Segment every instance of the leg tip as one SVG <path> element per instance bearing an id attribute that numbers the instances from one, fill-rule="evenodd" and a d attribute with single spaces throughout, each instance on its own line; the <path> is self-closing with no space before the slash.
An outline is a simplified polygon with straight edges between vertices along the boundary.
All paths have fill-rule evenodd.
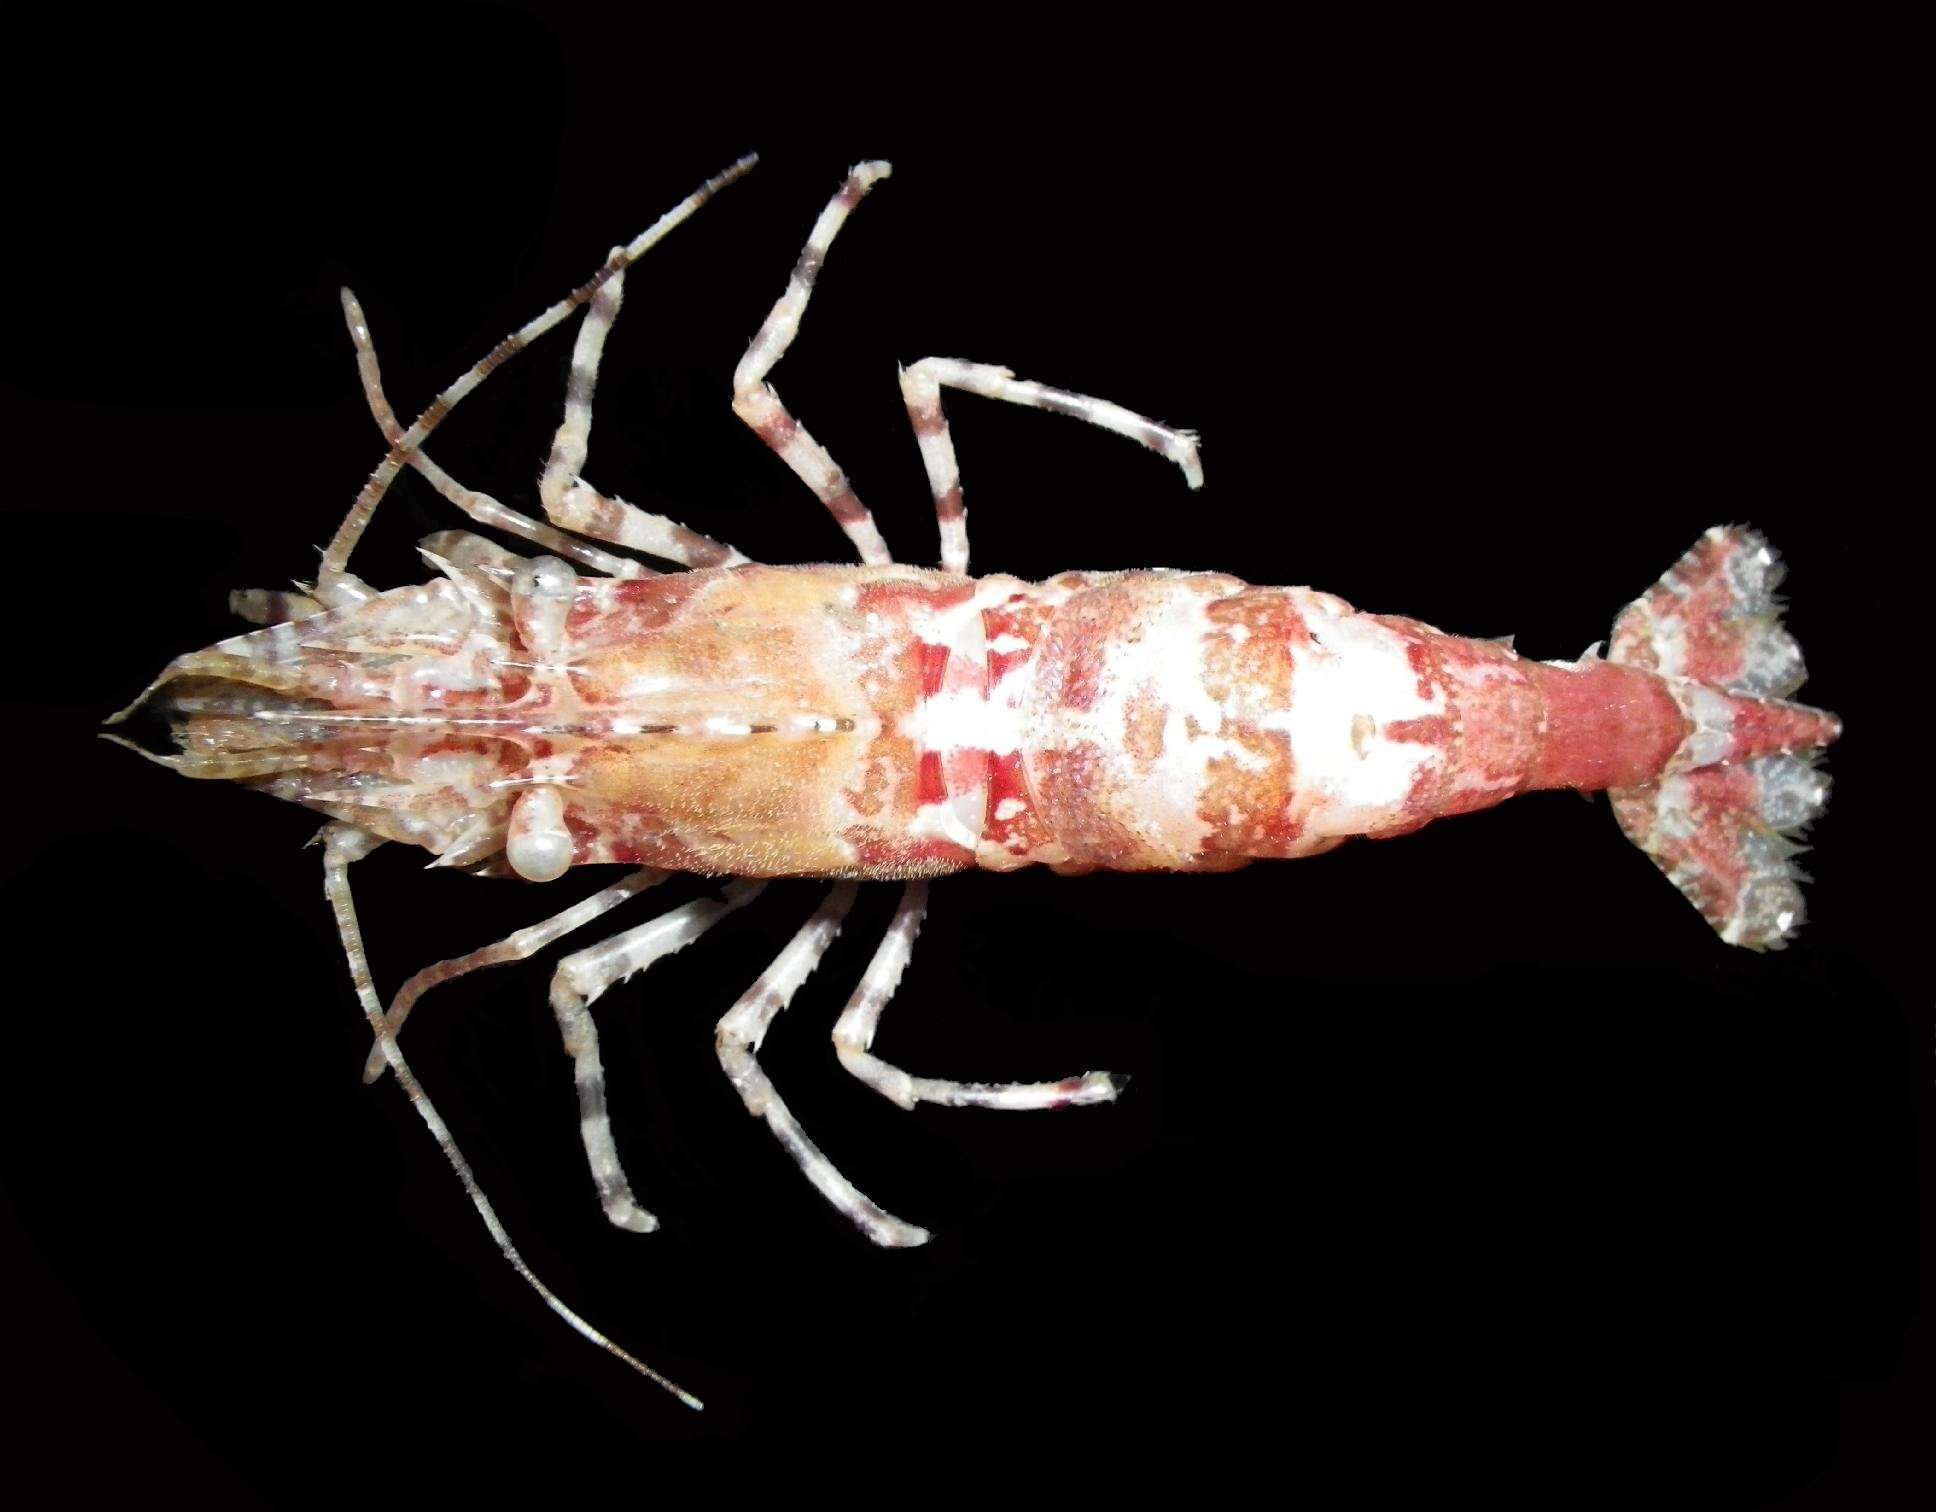
<path id="1" fill-rule="evenodd" d="M 1128 1075 L 1109 1072 L 1087 1072 L 1083 1076 L 1061 1084 L 1058 1090 L 1061 1094 L 1049 1107 L 1083 1106 L 1114 1102 L 1129 1082 Z"/>
<path id="2" fill-rule="evenodd" d="M 655 1216 L 627 1199 L 611 1203 L 606 1209 L 606 1216 L 614 1226 L 636 1233 L 649 1233 L 658 1230 L 659 1223 Z"/>
<path id="3" fill-rule="evenodd" d="M 858 1205 L 836 1203 L 871 1242 L 882 1248 L 914 1248 L 928 1243 L 932 1236 L 928 1230 L 899 1218 L 879 1208 L 857 1193 Z"/>

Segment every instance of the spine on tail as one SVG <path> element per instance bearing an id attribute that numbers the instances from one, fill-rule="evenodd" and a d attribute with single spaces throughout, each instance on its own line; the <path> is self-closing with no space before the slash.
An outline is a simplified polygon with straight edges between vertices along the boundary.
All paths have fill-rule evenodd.
<path id="1" fill-rule="evenodd" d="M 1690 732 L 1658 781 L 1609 792 L 1617 820 L 1630 839 L 1651 857 L 1727 942 L 1755 949 L 1780 948 L 1804 919 L 1797 833 L 1823 811 L 1829 779 L 1817 769 L 1818 752 L 1841 733 L 1839 719 L 1787 699 L 1806 679 L 1800 648 L 1780 623 L 1780 604 L 1773 594 L 1783 570 L 1768 542 L 1746 526 L 1714 527 L 1647 593 L 1624 610 L 1614 624 L 1608 659 L 1664 676 L 1688 720 Z"/>

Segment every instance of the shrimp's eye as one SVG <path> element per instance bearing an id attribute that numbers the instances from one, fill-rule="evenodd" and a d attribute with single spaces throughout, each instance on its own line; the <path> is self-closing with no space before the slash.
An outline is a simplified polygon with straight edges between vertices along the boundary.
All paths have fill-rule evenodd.
<path id="1" fill-rule="evenodd" d="M 563 875 L 573 862 L 574 844 L 565 823 L 563 798 L 554 787 L 533 787 L 521 794 L 512 810 L 506 847 L 506 859 L 519 875 L 530 881 L 551 881 Z"/>
<path id="2" fill-rule="evenodd" d="M 518 596 L 550 601 L 568 597 L 574 592 L 577 579 L 571 566 L 557 557 L 545 556 L 528 560 L 517 569 L 513 579 L 513 590 Z"/>
<path id="3" fill-rule="evenodd" d="M 567 617 L 576 593 L 578 578 L 570 565 L 555 557 L 539 557 L 523 563 L 512 576 L 512 615 L 525 648 L 541 658 L 555 654 L 563 645 Z"/>

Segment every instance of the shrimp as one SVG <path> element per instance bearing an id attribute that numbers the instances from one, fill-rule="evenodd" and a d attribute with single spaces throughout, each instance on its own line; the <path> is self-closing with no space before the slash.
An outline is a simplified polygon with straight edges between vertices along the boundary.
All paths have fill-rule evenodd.
<path id="1" fill-rule="evenodd" d="M 868 1240 L 890 1250 L 925 1245 L 931 1231 L 880 1204 L 811 1135 L 760 1058 L 765 1036 L 833 947 L 866 880 L 898 882 L 901 894 L 833 1031 L 840 1065 L 891 1104 L 1034 1111 L 1115 1104 L 1122 1075 L 1090 1066 L 1040 1080 L 983 1081 L 937 1076 L 873 1048 L 928 911 L 930 881 L 964 871 L 1229 872 L 1256 860 L 1313 857 L 1356 837 L 1390 838 L 1542 788 L 1610 793 L 1619 824 L 1730 945 L 1781 946 L 1803 919 L 1792 838 L 1821 812 L 1827 788 L 1814 756 L 1841 732 L 1834 715 L 1791 701 L 1804 669 L 1772 595 L 1781 571 L 1769 543 L 1747 526 L 1715 526 L 1615 622 L 1607 652 L 1552 663 L 1303 588 L 1268 588 L 1209 571 L 1066 572 L 1041 582 L 971 575 L 965 488 L 949 408 L 964 393 L 1079 420 L 1150 449 L 1195 490 L 1205 482 L 1197 437 L 1110 401 L 1043 384 L 980 361 L 926 357 L 899 375 L 940 533 L 940 569 L 898 566 L 858 488 L 772 387 L 838 233 L 889 165 L 857 165 L 828 204 L 733 377 L 733 411 L 824 507 L 860 565 L 778 568 L 601 489 L 589 479 L 594 388 L 631 265 L 749 167 L 750 157 L 705 184 L 452 383 L 407 427 L 391 408 L 362 306 L 342 296 L 367 403 L 390 448 L 326 548 L 314 583 L 237 592 L 232 607 L 262 627 L 174 659 L 111 724 L 146 708 L 170 719 L 178 753 L 143 755 L 186 776 L 236 781 L 320 812 L 326 897 L 374 1044 L 365 1076 L 393 1075 L 439 1144 L 507 1261 L 566 1323 L 694 1408 L 699 1400 L 586 1321 L 528 1266 L 403 1053 L 400 1031 L 426 991 L 482 968 L 521 960 L 620 911 L 679 872 L 723 879 L 722 885 L 564 956 L 549 995 L 576 1089 L 585 1167 L 607 1222 L 636 1234 L 656 1229 L 613 1136 L 595 1004 L 616 985 L 699 941 L 778 878 L 823 879 L 829 889 L 716 1025 L 720 1070 L 814 1190 Z M 581 865 L 625 868 L 603 888 L 487 944 L 415 972 L 386 1003 L 369 968 L 350 868 L 385 845 L 419 847 L 438 868 L 551 884 Z M 457 481 L 428 452 L 442 420 L 499 366 L 581 308 L 563 411 L 538 488 L 542 520 Z M 464 529 L 424 540 L 431 581 L 379 590 L 348 566 L 386 491 L 408 468 L 475 523 L 524 541 L 531 555 Z"/>

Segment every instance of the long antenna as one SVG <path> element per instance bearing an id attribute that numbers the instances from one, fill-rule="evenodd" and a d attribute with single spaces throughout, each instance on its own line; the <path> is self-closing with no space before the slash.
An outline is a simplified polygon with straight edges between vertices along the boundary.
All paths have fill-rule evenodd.
<path id="1" fill-rule="evenodd" d="M 613 1355 L 694 1410 L 704 1410 L 702 1401 L 618 1345 L 565 1304 L 533 1271 L 518 1252 L 439 1113 L 404 1058 L 373 985 L 350 887 L 347 867 L 385 842 L 380 838 L 341 823 L 332 823 L 323 830 L 326 895 L 333 911 L 355 989 L 382 1056 L 452 1166 L 476 1210 L 506 1260 L 555 1313 L 582 1336 Z"/>
<path id="2" fill-rule="evenodd" d="M 450 410 L 504 362 L 591 299 L 608 280 L 642 256 L 720 190 L 745 174 L 757 163 L 757 156 L 751 153 L 705 183 L 627 245 L 613 249 L 602 266 L 583 285 L 499 342 L 487 355 L 439 394 L 397 439 L 364 486 L 324 552 L 317 587 L 326 598 L 346 573 L 348 558 L 367 527 L 380 501 L 409 459 L 448 414 Z"/>

